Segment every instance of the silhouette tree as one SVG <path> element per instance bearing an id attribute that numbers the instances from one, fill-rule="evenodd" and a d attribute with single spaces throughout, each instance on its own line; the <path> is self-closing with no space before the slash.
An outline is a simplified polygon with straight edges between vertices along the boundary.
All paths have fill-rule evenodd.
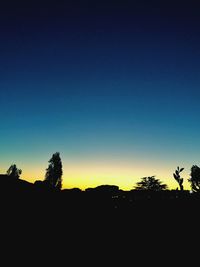
<path id="1" fill-rule="evenodd" d="M 62 162 L 60 157 L 60 153 L 59 152 L 55 152 L 57 153 L 54 153 L 49 161 L 49 165 L 47 169 L 46 168 L 45 182 L 54 188 L 59 189 L 63 188 L 62 187 L 62 173 L 63 175 L 62 166 Z"/>
<path id="2" fill-rule="evenodd" d="M 191 172 L 190 176 L 192 176 L 187 180 L 190 182 L 191 188 L 193 192 L 200 192 L 200 169 L 197 165 L 193 165 L 191 168 Z"/>
<path id="3" fill-rule="evenodd" d="M 155 176 L 151 176 L 149 177 L 145 177 L 141 178 L 141 181 L 136 183 L 135 189 L 138 190 L 143 190 L 158 191 L 165 190 L 167 189 L 167 185 L 166 184 L 162 184 L 162 182 L 158 179 L 155 178 Z"/>
<path id="4" fill-rule="evenodd" d="M 16 164 L 12 164 L 7 171 L 8 176 L 14 178 L 15 179 L 19 179 L 20 175 L 22 174 L 22 170 L 17 168 Z"/>
<path id="5" fill-rule="evenodd" d="M 181 172 L 185 169 L 183 168 L 179 168 L 179 166 L 178 166 L 174 173 L 173 174 L 173 175 L 175 179 L 178 183 L 181 191 L 184 189 L 183 184 L 183 178 L 181 178 L 180 173 Z"/>

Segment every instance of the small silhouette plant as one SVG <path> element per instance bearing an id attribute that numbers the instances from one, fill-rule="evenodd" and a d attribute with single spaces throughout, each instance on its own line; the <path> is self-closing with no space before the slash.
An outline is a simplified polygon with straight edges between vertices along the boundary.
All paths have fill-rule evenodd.
<path id="1" fill-rule="evenodd" d="M 184 190 L 183 183 L 184 179 L 182 177 L 181 179 L 180 173 L 185 169 L 183 168 L 179 168 L 179 165 L 173 174 L 174 178 L 178 183 L 181 191 Z"/>

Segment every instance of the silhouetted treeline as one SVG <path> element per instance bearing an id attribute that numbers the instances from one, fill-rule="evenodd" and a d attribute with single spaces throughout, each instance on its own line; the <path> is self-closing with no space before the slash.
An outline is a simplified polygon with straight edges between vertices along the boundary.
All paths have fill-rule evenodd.
<path id="1" fill-rule="evenodd" d="M 1 175 L 0 198 L 1 228 L 1 234 L 6 233 L 6 239 L 9 243 L 9 251 L 23 250 L 23 254 L 18 253 L 23 259 L 25 251 L 29 252 L 30 246 L 36 246 L 40 248 L 35 258 L 38 258 L 41 250 L 43 256 L 47 257 L 47 261 L 52 262 L 52 256 L 48 253 L 54 253 L 54 258 L 61 249 L 71 253 L 76 252 L 74 256 L 81 255 L 81 251 L 84 256 L 88 253 L 97 253 L 96 258 L 100 250 L 102 260 L 106 261 L 105 247 L 110 254 L 110 250 L 114 250 L 115 254 L 128 249 L 137 248 L 145 246 L 153 252 L 153 246 L 162 244 L 162 242 L 175 242 L 181 238 L 187 229 L 192 233 L 196 226 L 193 224 L 198 222 L 198 212 L 200 204 L 200 193 L 191 193 L 186 190 L 139 190 L 133 189 L 129 191 L 125 191 L 114 185 L 103 185 L 93 188 L 89 188 L 83 191 L 78 188 L 58 190 L 57 188 L 52 188 L 47 181 L 37 181 L 33 184 L 20 179 L 14 179 L 6 175 Z M 10 244 L 14 244 L 14 249 L 10 250 Z M 35 257 L 32 249 L 30 258 Z M 45 247 L 48 251 L 47 256 L 44 253 Z M 118 258 L 114 256 L 114 261 L 118 262 Z M 23 244 L 19 246 L 18 241 L 18 239 Z M 166 231 L 170 232 L 169 236 Z"/>
<path id="2" fill-rule="evenodd" d="M 87 188 L 85 191 L 78 188 L 58 190 L 50 186 L 48 182 L 44 181 L 37 181 L 33 183 L 28 182 L 21 179 L 14 179 L 6 175 L 0 175 L 1 186 L 0 190 L 1 196 L 1 205 L 7 204 L 11 207 L 17 205 L 18 210 L 24 207 L 23 206 L 28 204 L 38 211 L 43 209 L 48 212 L 48 208 L 52 212 L 62 211 L 62 213 L 70 211 L 79 212 L 89 212 L 104 211 L 117 213 L 126 211 L 131 213 L 137 211 L 141 208 L 145 210 L 149 209 L 154 210 L 161 208 L 182 209 L 184 204 L 185 211 L 189 205 L 193 205 L 197 203 L 200 204 L 200 193 L 192 193 L 188 190 L 149 190 L 138 188 L 127 191 L 121 190 L 118 186 L 112 185 L 101 185 L 94 188 Z"/>

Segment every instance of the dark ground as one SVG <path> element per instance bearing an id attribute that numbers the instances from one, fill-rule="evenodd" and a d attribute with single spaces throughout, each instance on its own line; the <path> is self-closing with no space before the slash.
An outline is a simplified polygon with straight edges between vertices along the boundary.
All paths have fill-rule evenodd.
<path id="1" fill-rule="evenodd" d="M 187 192 L 170 192 L 150 194 L 144 193 L 115 191 L 114 195 L 109 191 L 97 191 L 65 190 L 57 192 L 42 190 L 22 182 L 21 184 L 9 186 L 4 185 L 1 189 L 0 201 L 1 221 L 1 228 L 0 232 L 2 248 L 2 255 L 8 254 L 7 262 L 14 260 L 19 263 L 25 262 L 27 266 L 31 261 L 34 265 L 49 264 L 60 265 L 64 258 L 67 265 L 89 264 L 93 266 L 110 264 L 115 265 L 124 260 L 123 265 L 128 265 L 128 260 L 139 259 L 140 265 L 146 262 L 159 262 L 158 255 L 162 256 L 165 261 L 173 256 L 181 260 L 183 255 L 178 252 L 182 249 L 187 250 L 199 228 L 199 208 L 200 200 L 198 195 L 192 195 Z"/>

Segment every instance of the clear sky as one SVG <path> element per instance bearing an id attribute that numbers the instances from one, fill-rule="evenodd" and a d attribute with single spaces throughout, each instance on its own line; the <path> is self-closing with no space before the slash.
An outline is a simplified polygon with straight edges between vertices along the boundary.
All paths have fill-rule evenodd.
<path id="1" fill-rule="evenodd" d="M 4 173 L 13 162 L 23 171 L 22 178 L 31 181 L 44 178 L 48 161 L 54 152 L 60 152 L 64 171 L 64 188 L 78 187 L 83 189 L 103 184 L 114 184 L 123 189 L 131 189 L 140 178 L 154 175 L 173 189 L 178 186 L 172 175 L 177 166 L 185 167 L 183 174 L 186 188 L 192 164 L 200 165 L 200 125 L 199 121 L 200 109 L 200 7 L 192 1 L 178 1 L 86 1 L 17 1 L 1 4 L 0 11 L 0 93 L 0 172 Z"/>

